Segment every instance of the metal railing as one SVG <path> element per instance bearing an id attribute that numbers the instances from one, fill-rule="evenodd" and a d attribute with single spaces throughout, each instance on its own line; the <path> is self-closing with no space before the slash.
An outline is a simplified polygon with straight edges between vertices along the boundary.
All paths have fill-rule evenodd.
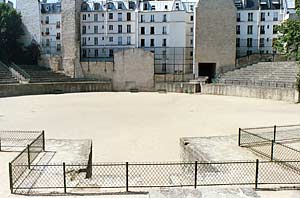
<path id="1" fill-rule="evenodd" d="M 249 86 L 264 87 L 281 88 L 296 88 L 296 82 L 275 81 L 261 80 L 217 80 L 214 82 L 219 83 L 223 83 L 229 85 Z"/>

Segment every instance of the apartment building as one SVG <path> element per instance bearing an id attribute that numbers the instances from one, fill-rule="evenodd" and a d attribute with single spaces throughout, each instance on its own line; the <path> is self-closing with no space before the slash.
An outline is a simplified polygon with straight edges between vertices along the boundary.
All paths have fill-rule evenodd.
<path id="1" fill-rule="evenodd" d="M 42 36 L 41 45 L 43 53 L 48 54 L 60 54 L 62 49 L 61 42 L 62 38 L 61 37 L 61 2 L 49 3 L 47 1 L 43 1 L 41 4 L 41 34 Z"/>
<path id="2" fill-rule="evenodd" d="M 236 32 L 237 36 L 236 40 L 237 52 L 237 57 L 240 57 L 255 53 L 258 54 L 272 54 L 273 50 L 272 46 L 274 41 L 278 35 L 276 27 L 285 20 L 288 19 L 290 14 L 294 12 L 295 4 L 293 0 L 281 1 L 283 0 L 235 0 L 235 4 L 237 8 L 237 21 Z"/>

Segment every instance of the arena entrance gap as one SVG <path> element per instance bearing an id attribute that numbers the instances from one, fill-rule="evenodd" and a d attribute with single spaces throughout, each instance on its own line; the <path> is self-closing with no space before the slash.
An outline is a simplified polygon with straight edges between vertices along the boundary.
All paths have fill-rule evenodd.
<path id="1" fill-rule="evenodd" d="M 210 83 L 215 76 L 216 72 L 216 63 L 198 63 L 198 76 L 208 76 L 209 78 L 208 80 Z"/>

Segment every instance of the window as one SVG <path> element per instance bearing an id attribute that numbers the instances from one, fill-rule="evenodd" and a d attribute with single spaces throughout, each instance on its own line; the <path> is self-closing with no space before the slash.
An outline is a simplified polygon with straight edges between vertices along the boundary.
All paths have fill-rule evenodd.
<path id="1" fill-rule="evenodd" d="M 247 47 L 252 47 L 252 38 L 247 38 Z"/>
<path id="2" fill-rule="evenodd" d="M 241 21 L 241 17 L 240 19 L 241 16 L 240 13 L 237 13 L 237 22 L 240 22 Z"/>
<path id="3" fill-rule="evenodd" d="M 163 20 L 161 21 L 166 22 L 167 20 L 167 15 L 165 13 L 163 16 Z"/>
<path id="4" fill-rule="evenodd" d="M 253 21 L 253 13 L 248 13 L 248 21 Z"/>
<path id="5" fill-rule="evenodd" d="M 98 32 L 98 26 L 94 26 L 94 33 L 97 34 Z"/>
<path id="6" fill-rule="evenodd" d="M 122 13 L 118 13 L 118 21 L 122 21 Z"/>
<path id="7" fill-rule="evenodd" d="M 94 45 L 98 45 L 98 38 L 96 36 L 94 39 Z"/>
<path id="8" fill-rule="evenodd" d="M 190 16 L 190 21 L 193 21 L 194 20 L 193 16 L 194 15 Z"/>
<path id="9" fill-rule="evenodd" d="M 145 39 L 141 39 L 141 47 L 144 47 L 145 45 Z"/>
<path id="10" fill-rule="evenodd" d="M 102 25 L 102 29 L 104 29 L 104 25 Z"/>
<path id="11" fill-rule="evenodd" d="M 237 25 L 236 28 L 236 34 L 240 34 L 240 25 Z"/>
<path id="12" fill-rule="evenodd" d="M 163 39 L 162 41 L 162 45 L 164 48 L 167 44 L 167 39 Z"/>
<path id="13" fill-rule="evenodd" d="M 84 26 L 86 25 L 82 26 L 82 34 L 86 34 L 86 26 Z"/>
<path id="14" fill-rule="evenodd" d="M 164 26 L 162 28 L 162 34 L 167 34 L 167 28 L 168 27 Z"/>
<path id="15" fill-rule="evenodd" d="M 150 46 L 153 47 L 154 47 L 154 39 L 150 39 Z"/>
<path id="16" fill-rule="evenodd" d="M 113 25 L 109 25 L 109 30 L 113 30 Z"/>
<path id="17" fill-rule="evenodd" d="M 278 12 L 274 12 L 273 15 L 273 21 L 278 21 Z"/>
<path id="18" fill-rule="evenodd" d="M 190 5 L 190 11 L 194 11 L 194 5 Z"/>
<path id="19" fill-rule="evenodd" d="M 61 51 L 61 44 L 57 44 L 56 49 L 58 50 L 56 51 Z"/>
<path id="20" fill-rule="evenodd" d="M 266 46 L 264 44 L 264 38 L 260 38 L 259 46 L 262 47 Z"/>
<path id="21" fill-rule="evenodd" d="M 57 33 L 56 38 L 58 40 L 60 40 L 60 33 Z"/>
<path id="22" fill-rule="evenodd" d="M 98 57 L 98 49 L 95 49 L 94 52 L 94 57 Z"/>
<path id="23" fill-rule="evenodd" d="M 112 20 L 113 18 L 113 13 L 109 13 L 109 19 Z"/>
<path id="24" fill-rule="evenodd" d="M 113 49 L 109 49 L 109 56 L 112 57 L 114 53 Z"/>
<path id="25" fill-rule="evenodd" d="M 98 21 L 98 14 L 94 14 L 94 21 Z"/>
<path id="26" fill-rule="evenodd" d="M 190 45 L 193 45 L 193 39 L 190 40 Z"/>
<path id="27" fill-rule="evenodd" d="M 95 10 L 99 10 L 100 8 L 100 4 L 98 3 L 94 3 L 94 8 Z"/>
<path id="28" fill-rule="evenodd" d="M 150 22 L 154 22 L 154 15 L 151 15 L 150 18 Z"/>
<path id="29" fill-rule="evenodd" d="M 145 18 L 144 15 L 141 15 L 141 22 L 145 22 Z"/>
<path id="30" fill-rule="evenodd" d="M 121 2 L 119 2 L 118 5 L 118 9 L 122 9 L 123 6 Z"/>
<path id="31" fill-rule="evenodd" d="M 82 46 L 85 46 L 86 44 L 86 38 L 84 36 L 82 39 Z"/>
<path id="32" fill-rule="evenodd" d="M 49 16 L 46 16 L 46 18 L 45 23 L 48 24 L 49 24 L 49 19 L 50 21 Z"/>
<path id="33" fill-rule="evenodd" d="M 265 26 L 263 25 L 261 26 L 260 27 L 260 34 L 265 34 Z"/>
<path id="34" fill-rule="evenodd" d="M 253 32 L 253 26 L 252 25 L 248 25 L 247 28 L 247 34 L 252 34 Z"/>
<path id="35" fill-rule="evenodd" d="M 109 42 L 113 42 L 113 37 L 109 37 Z"/>
<path id="36" fill-rule="evenodd" d="M 152 5 L 151 8 L 151 10 L 155 10 L 155 5 Z"/>
<path id="37" fill-rule="evenodd" d="M 143 6 L 143 10 L 148 10 L 148 3 L 144 3 Z"/>
<path id="38" fill-rule="evenodd" d="M 266 13 L 262 12 L 260 18 L 261 21 L 265 21 L 265 14 Z"/>
<path id="39" fill-rule="evenodd" d="M 273 34 L 277 34 L 277 25 L 273 25 Z"/>
<path id="40" fill-rule="evenodd" d="M 150 29 L 150 34 L 155 34 L 155 31 L 154 26 L 151 26 Z"/>
<path id="41" fill-rule="evenodd" d="M 118 25 L 118 33 L 122 33 L 122 25 Z"/>
<path id="42" fill-rule="evenodd" d="M 56 24 L 56 28 L 58 28 L 59 30 L 60 26 L 60 21 L 57 21 Z"/>
<path id="43" fill-rule="evenodd" d="M 165 74 L 166 70 L 166 63 L 162 63 L 162 72 L 164 72 Z"/>
<path id="44" fill-rule="evenodd" d="M 134 9 L 135 7 L 135 3 L 131 1 L 129 3 L 129 9 Z"/>
<path id="45" fill-rule="evenodd" d="M 236 47 L 240 47 L 240 38 L 236 38 Z"/>
<path id="46" fill-rule="evenodd" d="M 48 39 L 46 39 L 46 46 L 48 47 L 50 44 L 50 40 Z"/>
<path id="47" fill-rule="evenodd" d="M 144 35 L 145 33 L 145 27 L 141 27 L 141 34 Z"/>
<path id="48" fill-rule="evenodd" d="M 131 13 L 127 13 L 127 21 L 131 21 Z"/>
<path id="49" fill-rule="evenodd" d="M 178 10 L 179 10 L 179 3 L 176 3 L 175 5 L 175 9 Z"/>
<path id="50" fill-rule="evenodd" d="M 131 45 L 131 37 L 129 35 L 127 38 L 127 45 Z"/>
<path id="51" fill-rule="evenodd" d="M 168 5 L 165 5 L 164 8 L 166 11 L 168 9 Z"/>
<path id="52" fill-rule="evenodd" d="M 131 25 L 127 25 L 127 33 L 131 33 Z"/>
<path id="53" fill-rule="evenodd" d="M 193 33 L 193 27 L 191 27 L 190 30 L 191 33 Z"/>
<path id="54" fill-rule="evenodd" d="M 118 37 L 118 45 L 122 45 L 122 37 L 120 37 L 122 36 Z"/>
<path id="55" fill-rule="evenodd" d="M 83 49 L 82 54 L 83 52 L 83 57 L 86 57 L 86 53 L 87 55 L 86 50 L 87 49 Z"/>

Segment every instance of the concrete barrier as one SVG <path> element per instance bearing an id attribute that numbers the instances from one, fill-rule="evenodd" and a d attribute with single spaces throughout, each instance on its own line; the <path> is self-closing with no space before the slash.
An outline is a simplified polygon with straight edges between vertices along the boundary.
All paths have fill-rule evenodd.
<path id="1" fill-rule="evenodd" d="M 28 95 L 51 94 L 71 93 L 82 92 L 97 92 L 112 91 L 112 85 L 110 81 L 97 81 L 93 82 L 62 82 L 44 83 L 40 83 L 18 84 L 11 84 L 3 85 L 5 84 L 0 85 L 0 97 L 19 96 L 24 95 Z"/>
<path id="2" fill-rule="evenodd" d="M 220 95 L 233 96 L 248 97 L 266 99 L 280 100 L 284 101 L 293 102 L 298 102 L 299 95 L 298 91 L 292 88 L 279 88 L 265 87 L 243 86 L 236 85 L 214 84 L 206 84 L 201 87 L 201 92 L 204 94 Z"/>

